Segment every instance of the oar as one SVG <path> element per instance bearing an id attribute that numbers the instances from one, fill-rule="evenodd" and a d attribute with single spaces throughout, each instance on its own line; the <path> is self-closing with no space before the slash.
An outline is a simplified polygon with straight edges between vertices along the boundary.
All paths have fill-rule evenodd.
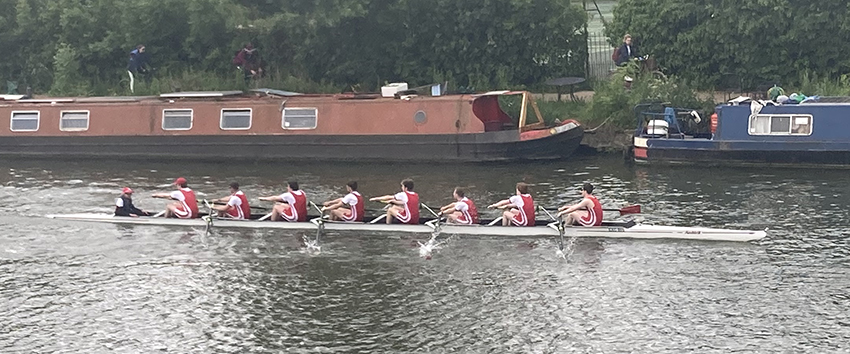
<path id="1" fill-rule="evenodd" d="M 150 217 L 162 217 L 166 212 L 167 211 L 162 211 L 158 213 Z"/>
<path id="2" fill-rule="evenodd" d="M 370 221 L 369 224 L 374 224 L 386 219 L 387 215 L 385 214 L 383 214 Z M 390 206 L 389 202 L 387 202 L 387 205 L 381 210 L 385 212 L 388 210 Z"/>
<path id="3" fill-rule="evenodd" d="M 204 220 L 206 225 L 205 230 L 205 234 L 209 234 L 213 225 L 213 221 L 214 217 L 217 213 L 217 211 L 213 209 L 213 206 L 205 199 L 201 200 L 204 204 L 209 210 L 208 215 L 201 218 L 203 220 Z"/>
<path id="4" fill-rule="evenodd" d="M 493 226 L 499 223 L 503 220 L 503 216 L 501 216 L 488 223 L 487 226 Z"/>
<path id="5" fill-rule="evenodd" d="M 420 203 L 423 207 L 436 217 L 436 222 L 432 236 L 432 239 L 436 239 L 436 237 L 440 234 L 442 225 L 441 222 L 443 218 L 444 217 L 437 213 L 435 211 L 425 204 L 424 203 Z"/>
<path id="6" fill-rule="evenodd" d="M 249 205 L 250 208 L 260 210 L 270 210 L 270 208 L 266 207 L 257 206 L 251 205 Z M 211 204 L 218 205 L 227 205 L 227 203 L 219 201 L 213 201 L 215 202 L 211 202 Z"/>
<path id="7" fill-rule="evenodd" d="M 381 215 L 370 221 L 369 224 L 375 224 L 385 219 L 388 216 L 385 214 L 383 215 Z"/>
<path id="8" fill-rule="evenodd" d="M 559 252 L 563 254 L 564 246 L 564 240 L 565 228 L 562 220 L 559 220 L 554 216 L 545 208 L 538 206 L 538 209 L 542 210 L 542 211 L 554 221 L 558 223 L 558 229 L 560 238 L 559 239 Z"/>
<path id="9" fill-rule="evenodd" d="M 269 219 L 275 212 L 274 207 L 270 208 L 263 208 L 261 209 L 270 210 L 270 212 L 257 220 L 259 221 L 263 221 Z M 262 208 L 257 208 L 260 209 Z"/>
<path id="10" fill-rule="evenodd" d="M 636 214 L 641 213 L 641 205 L 631 205 L 621 208 L 603 208 L 603 211 L 615 211 L 620 213 L 621 214 Z M 551 209 L 556 210 L 559 208 L 548 208 Z M 545 209 L 541 207 L 540 209 Z"/>
<path id="11" fill-rule="evenodd" d="M 313 247 L 319 247 L 319 238 L 321 234 L 324 230 L 324 221 L 323 219 L 324 213 L 314 202 L 310 201 L 309 203 L 320 213 L 320 216 L 317 222 L 318 223 L 318 227 L 316 236 L 315 241 Z"/>

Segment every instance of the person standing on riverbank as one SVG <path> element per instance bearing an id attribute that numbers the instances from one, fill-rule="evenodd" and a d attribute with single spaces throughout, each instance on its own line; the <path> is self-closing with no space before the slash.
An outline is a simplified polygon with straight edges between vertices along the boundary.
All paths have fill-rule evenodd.
<path id="1" fill-rule="evenodd" d="M 632 38 L 630 34 L 626 34 L 623 39 L 623 43 L 617 50 L 615 63 L 618 67 L 623 65 L 633 58 L 638 57 L 637 48 L 633 46 L 632 42 Z"/>
<path id="2" fill-rule="evenodd" d="M 566 205 L 558 209 L 557 217 L 562 218 L 566 225 L 572 225 L 589 227 L 596 226 L 601 226 L 603 217 L 603 209 L 600 202 L 592 193 L 594 189 L 593 185 L 589 183 L 585 183 L 581 190 L 583 198 L 579 203 L 572 205 Z"/>
<path id="3" fill-rule="evenodd" d="M 516 194 L 508 199 L 503 200 L 489 206 L 491 208 L 508 209 L 503 212 L 502 221 L 503 226 L 508 226 L 512 225 L 519 226 L 536 226 L 535 215 L 535 211 L 533 199 L 529 192 L 529 185 L 520 181 L 516 186 Z"/>
<path id="4" fill-rule="evenodd" d="M 413 191 L 414 187 L 414 182 L 410 179 L 406 179 L 401 182 L 401 187 L 402 191 L 393 195 L 388 195 L 371 198 L 370 201 L 377 201 L 392 204 L 387 211 L 386 218 L 386 223 L 389 224 L 393 223 L 393 220 L 397 220 L 403 224 L 418 224 L 420 216 L 419 209 L 419 197 L 417 193 Z"/>
<path id="5" fill-rule="evenodd" d="M 261 63 L 257 49 L 253 47 L 252 43 L 248 43 L 238 52 L 237 52 L 232 61 L 232 64 L 236 66 L 243 74 L 245 82 L 247 83 L 253 78 L 261 77 L 263 73 Z"/>
<path id="6" fill-rule="evenodd" d="M 350 222 L 362 222 L 365 213 L 364 200 L 361 194 L 357 191 L 358 185 L 356 181 L 351 181 L 346 184 L 347 193 L 344 197 L 326 201 L 321 209 L 321 212 L 330 211 L 331 220 Z"/>
<path id="7" fill-rule="evenodd" d="M 152 80 L 151 69 L 149 64 L 148 55 L 146 52 L 146 47 L 140 44 L 133 50 L 129 53 L 129 60 L 127 68 L 130 81 L 130 91 L 134 94 L 134 87 L 135 77 L 141 74 L 144 78 L 145 82 L 149 85 Z"/>
<path id="8" fill-rule="evenodd" d="M 272 201 L 281 203 L 274 206 L 271 218 L 272 221 L 307 222 L 307 197 L 305 192 L 301 190 L 297 181 L 287 181 L 287 191 L 278 196 L 260 197 L 259 200 L 264 201 Z"/>
<path id="9" fill-rule="evenodd" d="M 148 216 L 151 214 L 143 210 L 137 208 L 133 205 L 132 198 L 133 190 L 128 187 L 124 187 L 120 196 L 116 199 L 115 206 L 116 206 L 114 214 L 116 216 L 136 217 L 141 216 Z"/>
<path id="10" fill-rule="evenodd" d="M 196 196 L 193 190 L 188 187 L 186 178 L 179 177 L 173 183 L 177 188 L 176 190 L 170 193 L 161 193 L 155 194 L 151 197 L 157 198 L 173 200 L 177 202 L 167 205 L 165 213 L 166 218 L 174 217 L 184 219 L 199 218 L 199 211 Z"/>

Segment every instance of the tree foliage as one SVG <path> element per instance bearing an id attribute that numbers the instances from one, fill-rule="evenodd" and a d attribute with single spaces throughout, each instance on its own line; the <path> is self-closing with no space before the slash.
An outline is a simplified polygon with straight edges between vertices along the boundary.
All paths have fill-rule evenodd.
<path id="1" fill-rule="evenodd" d="M 101 94 L 116 93 L 125 72 L 129 52 L 138 44 L 146 45 L 152 66 L 159 68 L 157 76 L 183 77 L 187 71 L 228 79 L 236 75 L 230 59 L 249 40 L 259 49 L 267 70 L 275 75 L 343 87 L 360 84 L 364 89 L 375 89 L 386 82 L 404 80 L 414 85 L 450 81 L 456 85 L 482 89 L 535 84 L 553 76 L 581 75 L 586 58 L 586 39 L 581 29 L 587 18 L 581 8 L 560 0 L 484 0 L 477 2 L 449 0 L 147 0 L 126 1 L 110 0 L 0 0 L 0 47 L 4 48 L 4 59 L 0 64 L 0 79 L 16 81 L 42 92 L 51 89 L 53 93 L 78 93 L 69 80 L 78 81 L 83 90 Z"/>
<path id="2" fill-rule="evenodd" d="M 745 87 L 767 82 L 797 83 L 800 71 L 809 70 L 823 77 L 833 77 L 850 72 L 850 56 L 843 53 L 850 38 L 850 2 L 843 0 L 802 1 L 798 0 L 694 0 L 690 1 L 668 0 L 620 0 L 614 11 L 614 20 L 606 29 L 606 33 L 613 43 L 619 42 L 624 33 L 629 33 L 637 40 L 642 52 L 654 55 L 660 64 L 669 72 L 705 85 L 722 84 L 725 77 L 733 77 L 743 81 Z"/>
<path id="3" fill-rule="evenodd" d="M 709 99 L 701 99 L 685 80 L 675 76 L 658 76 L 642 70 L 638 64 L 633 61 L 622 67 L 618 67 L 612 75 L 611 80 L 598 83 L 594 89 L 595 93 L 593 99 L 588 105 L 584 117 L 587 122 L 602 122 L 607 120 L 615 126 L 626 128 L 633 128 L 636 124 L 634 108 L 637 104 L 654 103 L 664 103 L 673 107 L 685 108 L 700 111 L 705 115 L 713 110 L 714 103 Z M 625 80 L 627 76 L 634 79 L 630 89 L 625 89 Z"/>

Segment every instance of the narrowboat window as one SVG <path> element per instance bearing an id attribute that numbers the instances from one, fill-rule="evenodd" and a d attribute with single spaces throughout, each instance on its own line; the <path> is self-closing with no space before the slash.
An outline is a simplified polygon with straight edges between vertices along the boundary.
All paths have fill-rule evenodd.
<path id="1" fill-rule="evenodd" d="M 164 109 L 163 113 L 162 130 L 191 130 L 193 123 L 193 109 Z"/>
<path id="2" fill-rule="evenodd" d="M 282 129 L 315 129 L 317 126 L 317 108 L 285 108 L 283 112 L 282 123 Z"/>
<path id="3" fill-rule="evenodd" d="M 771 119 L 771 124 L 770 131 L 773 135 L 773 133 L 790 133 L 790 128 L 791 116 L 772 116 Z"/>
<path id="4" fill-rule="evenodd" d="M 60 117 L 60 131 L 84 131 L 88 130 L 89 126 L 89 119 L 90 113 L 87 111 L 62 111 Z"/>
<path id="5" fill-rule="evenodd" d="M 769 134 L 770 128 L 770 116 L 754 116 L 750 118 L 750 125 L 749 130 L 751 135 L 758 135 Z"/>
<path id="6" fill-rule="evenodd" d="M 40 113 L 39 111 L 26 111 L 24 112 L 20 111 L 16 112 L 14 110 L 11 114 L 10 130 L 14 132 L 21 132 L 36 131 L 39 129 Z"/>
<path id="7" fill-rule="evenodd" d="M 750 135 L 811 135 L 812 129 L 812 116 L 808 115 L 796 115 L 792 116 L 788 115 L 759 115 L 750 117 L 749 126 L 749 131 Z"/>
<path id="8" fill-rule="evenodd" d="M 791 135 L 810 135 L 812 131 L 812 116 L 793 116 L 793 123 L 791 129 Z"/>
<path id="9" fill-rule="evenodd" d="M 220 128 L 224 130 L 243 130 L 251 128 L 252 109 L 222 109 L 221 113 Z"/>

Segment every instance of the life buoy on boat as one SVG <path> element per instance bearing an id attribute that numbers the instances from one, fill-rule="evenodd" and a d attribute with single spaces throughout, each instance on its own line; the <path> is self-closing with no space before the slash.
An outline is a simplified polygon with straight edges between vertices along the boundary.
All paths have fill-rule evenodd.
<path id="1" fill-rule="evenodd" d="M 717 113 L 713 113 L 710 117 L 710 132 L 713 134 L 715 134 L 717 129 L 718 123 L 718 117 Z"/>

